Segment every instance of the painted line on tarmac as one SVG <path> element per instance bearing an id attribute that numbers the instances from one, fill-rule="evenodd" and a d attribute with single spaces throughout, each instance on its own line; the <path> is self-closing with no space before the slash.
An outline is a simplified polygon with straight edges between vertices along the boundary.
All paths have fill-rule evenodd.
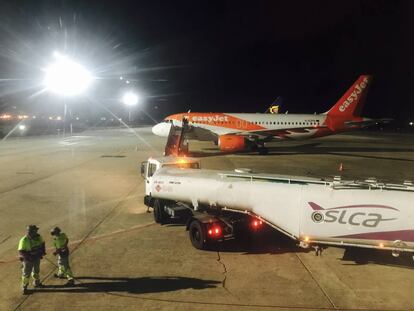
<path id="1" fill-rule="evenodd" d="M 62 141 L 64 142 L 59 142 L 59 144 L 65 146 L 69 146 L 79 144 L 76 142 L 70 142 Z"/>
<path id="2" fill-rule="evenodd" d="M 10 236 L 12 235 L 9 235 L 7 236 L 0 241 L 0 245 L 1 244 L 5 242 L 12 237 Z"/>
<path id="3" fill-rule="evenodd" d="M 117 235 L 131 232 L 137 230 L 144 229 L 151 226 L 155 225 L 155 222 L 151 222 L 146 224 L 134 226 L 126 229 L 117 230 L 110 233 L 95 236 L 91 237 L 84 241 L 84 243 L 86 243 L 100 240 L 113 237 L 113 236 Z M 20 261 L 18 257 L 14 257 L 13 259 L 9 259 L 0 261 L 0 265 L 3 264 L 8 264 L 18 262 Z M 70 243 L 69 244 L 70 248 L 73 248 L 82 242 L 82 238 L 81 240 L 77 240 Z M 50 247 L 45 250 L 48 252 L 53 251 L 55 247 Z M 3 240 L 0 244 L 4 242 Z M 8 239 L 7 237 L 6 240 Z"/>
<path id="4" fill-rule="evenodd" d="M 137 230 L 142 229 L 155 225 L 155 222 L 151 222 L 143 225 L 134 226 L 130 228 L 126 229 L 117 230 L 107 234 L 98 235 L 98 236 L 91 237 L 84 241 L 86 243 L 90 241 L 95 241 L 103 239 L 112 237 L 116 235 L 121 234 L 128 233 Z M 71 245 L 76 246 L 81 243 L 82 243 L 83 240 L 78 240 L 73 242 L 72 241 Z"/>
<path id="5" fill-rule="evenodd" d="M 383 309 L 361 308 L 346 308 L 332 309 L 332 307 L 301 306 L 277 305 L 252 304 L 232 303 L 209 302 L 197 301 L 192 301 L 172 299 L 168 299 L 145 297 L 136 296 L 119 294 L 110 292 L 104 292 L 104 294 L 117 297 L 129 298 L 150 301 L 170 303 L 192 304 L 201 305 L 226 306 L 232 307 L 253 308 L 273 308 L 284 309 L 307 310 L 330 310 L 353 311 L 403 311 L 406 309 Z"/>
<path id="6" fill-rule="evenodd" d="M 23 183 L 12 187 L 13 188 L 5 189 L 0 191 L 0 195 L 9 192 L 13 191 L 31 184 L 36 183 L 34 182 L 45 180 L 55 175 L 57 175 L 81 166 L 92 161 L 96 161 L 100 158 L 99 157 L 95 158 L 94 156 L 94 158 L 87 160 L 73 166 L 60 170 L 60 171 L 45 175 Z"/>
<path id="7" fill-rule="evenodd" d="M 316 284 L 327 300 L 331 305 L 334 310 L 339 310 L 338 308 L 328 294 L 319 283 L 314 275 L 297 253 L 295 253 L 296 256 L 302 265 L 309 274 Z M 344 309 L 339 309 L 342 310 Z"/>

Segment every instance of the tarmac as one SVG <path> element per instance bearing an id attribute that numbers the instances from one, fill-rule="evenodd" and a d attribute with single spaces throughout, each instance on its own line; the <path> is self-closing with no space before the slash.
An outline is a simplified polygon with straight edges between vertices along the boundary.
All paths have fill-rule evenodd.
<path id="1" fill-rule="evenodd" d="M 393 257 L 388 252 L 328 247 L 320 257 L 313 252 L 300 249 L 291 240 L 269 229 L 247 241 L 228 241 L 209 251 L 201 251 L 193 248 L 184 227 L 178 224 L 164 225 L 155 224 L 152 215 L 143 204 L 144 184 L 139 171 L 140 163 L 149 157 L 162 155 L 165 139 L 153 136 L 149 128 L 132 129 L 113 129 L 90 131 L 66 138 L 54 136 L 23 138 L 10 138 L 0 143 L 0 310 L 284 310 L 414 310 L 413 290 L 414 278 L 414 263 L 411 256 Z M 339 174 L 345 179 L 365 179 L 373 176 L 383 181 L 398 182 L 414 179 L 414 135 L 361 132 L 304 141 L 271 143 L 269 156 L 251 153 L 221 154 L 212 143 L 190 142 L 190 149 L 199 157 L 204 168 L 221 169 L 250 168 L 257 172 L 263 172 L 329 178 Z M 41 265 L 41 276 L 45 287 L 31 291 L 30 295 L 22 296 L 20 290 L 20 263 L 17 257 L 17 245 L 28 224 L 37 224 L 49 250 Z M 71 264 L 76 280 L 76 287 L 64 287 L 65 280 L 55 279 L 56 265 L 49 230 L 57 224 L 70 238 Z M 344 170 L 338 171 L 341 162 Z"/>

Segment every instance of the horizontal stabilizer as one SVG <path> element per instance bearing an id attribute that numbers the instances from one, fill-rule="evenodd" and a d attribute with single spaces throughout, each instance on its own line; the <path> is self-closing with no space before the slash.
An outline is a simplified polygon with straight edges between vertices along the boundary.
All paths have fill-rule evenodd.
<path id="1" fill-rule="evenodd" d="M 358 121 L 351 121 L 345 122 L 345 125 L 350 126 L 358 126 L 365 127 L 380 124 L 387 124 L 393 122 L 391 121 L 395 121 L 393 119 L 385 118 L 383 119 L 373 119 Z"/>

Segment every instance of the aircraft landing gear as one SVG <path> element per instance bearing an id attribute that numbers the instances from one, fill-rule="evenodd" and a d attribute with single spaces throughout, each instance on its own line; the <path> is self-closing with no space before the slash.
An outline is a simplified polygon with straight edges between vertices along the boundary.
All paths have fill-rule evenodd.
<path id="1" fill-rule="evenodd" d="M 261 155 L 265 155 L 268 154 L 269 151 L 262 142 L 262 144 L 259 144 L 255 143 L 250 146 L 250 150 L 253 152 L 257 152 Z"/>
<path id="2" fill-rule="evenodd" d="M 263 145 L 259 146 L 258 146 L 257 150 L 260 155 L 267 155 L 269 151 L 268 148 L 267 148 Z"/>

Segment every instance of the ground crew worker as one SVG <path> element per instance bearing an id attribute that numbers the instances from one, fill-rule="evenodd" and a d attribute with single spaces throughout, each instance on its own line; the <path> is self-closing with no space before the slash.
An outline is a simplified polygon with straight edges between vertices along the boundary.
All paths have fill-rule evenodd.
<path id="1" fill-rule="evenodd" d="M 19 254 L 19 258 L 22 263 L 22 294 L 24 295 L 28 294 L 28 287 L 30 275 L 34 278 L 33 284 L 35 288 L 43 286 L 42 285 L 39 274 L 40 272 L 40 261 L 46 253 L 44 240 L 38 233 L 39 228 L 35 225 L 29 225 L 27 228 L 27 234 L 20 239 L 18 247 Z"/>
<path id="2" fill-rule="evenodd" d="M 59 227 L 56 227 L 51 230 L 51 234 L 53 237 L 53 242 L 56 249 L 53 254 L 58 257 L 58 271 L 55 275 L 55 277 L 60 278 L 68 278 L 67 286 L 74 286 L 74 280 L 72 272 L 69 263 L 69 252 L 68 243 L 69 241 L 65 233 L 63 233 Z"/>

